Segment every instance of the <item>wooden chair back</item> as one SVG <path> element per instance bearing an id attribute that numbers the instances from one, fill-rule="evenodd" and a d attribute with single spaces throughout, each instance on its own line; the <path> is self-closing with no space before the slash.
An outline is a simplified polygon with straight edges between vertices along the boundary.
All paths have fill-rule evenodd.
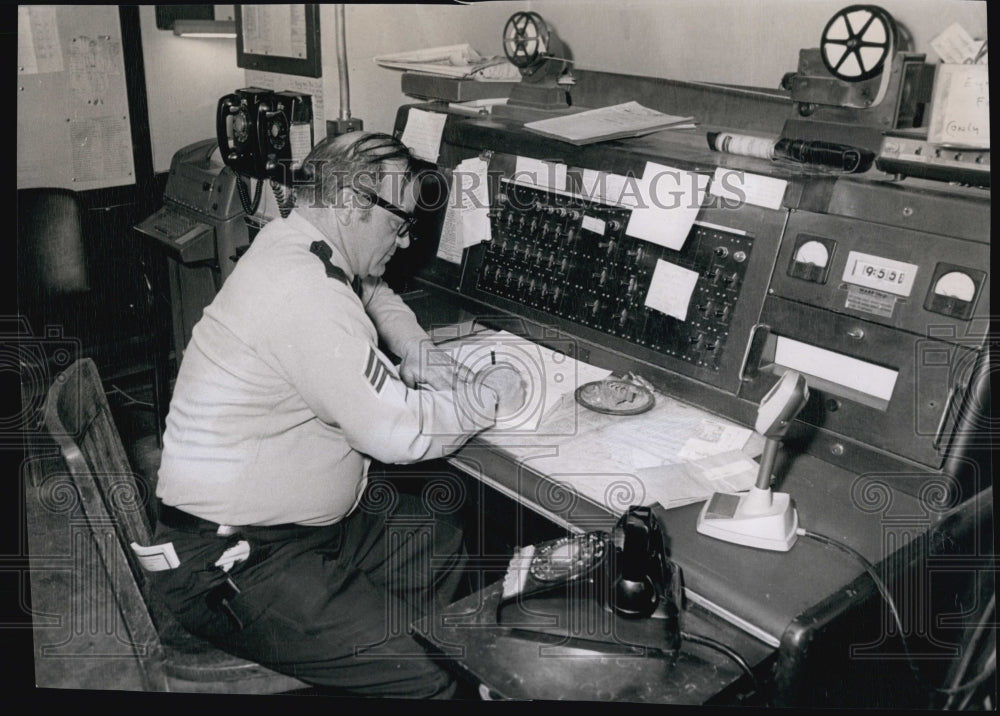
<path id="1" fill-rule="evenodd" d="M 146 509 L 154 498 L 154 487 L 133 473 L 94 361 L 83 357 L 57 376 L 48 393 L 45 411 L 45 427 L 58 446 L 76 490 L 103 568 L 115 585 L 115 598 L 131 643 L 135 646 L 148 690 L 193 691 L 227 693 L 272 693 L 308 688 L 303 682 L 226 653 L 187 632 L 153 593 L 147 576 L 129 545 L 133 542 L 146 547 L 151 544 L 151 529 Z"/>

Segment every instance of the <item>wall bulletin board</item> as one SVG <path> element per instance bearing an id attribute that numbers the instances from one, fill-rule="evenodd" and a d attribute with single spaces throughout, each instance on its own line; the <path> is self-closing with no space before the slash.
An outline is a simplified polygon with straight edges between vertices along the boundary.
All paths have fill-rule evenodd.
<path id="1" fill-rule="evenodd" d="M 132 144 L 118 6 L 31 6 L 19 5 L 18 12 L 17 118 L 17 188 L 61 187 L 79 191 L 131 184 L 135 182 Z"/>

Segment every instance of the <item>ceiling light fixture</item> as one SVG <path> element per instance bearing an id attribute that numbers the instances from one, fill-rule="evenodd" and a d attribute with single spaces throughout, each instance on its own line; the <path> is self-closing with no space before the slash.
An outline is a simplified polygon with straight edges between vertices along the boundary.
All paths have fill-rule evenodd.
<path id="1" fill-rule="evenodd" d="M 178 19 L 173 22 L 173 31 L 176 36 L 200 38 L 227 38 L 232 39 L 236 38 L 235 20 L 190 20 Z"/>

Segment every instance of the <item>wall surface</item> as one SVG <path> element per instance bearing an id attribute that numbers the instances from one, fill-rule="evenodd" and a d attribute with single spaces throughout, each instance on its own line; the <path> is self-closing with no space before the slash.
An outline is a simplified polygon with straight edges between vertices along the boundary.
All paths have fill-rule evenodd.
<path id="1" fill-rule="evenodd" d="M 532 2 L 486 2 L 469 5 L 405 5 L 359 4 L 347 6 L 346 18 L 352 115 L 363 118 L 366 129 L 391 130 L 396 108 L 409 100 L 400 91 L 399 72 L 378 67 L 371 58 L 380 54 L 467 42 L 483 55 L 502 55 L 502 32 L 507 18 L 517 10 L 537 11 L 571 49 L 576 67 L 620 73 L 775 88 L 785 73 L 796 70 L 800 48 L 818 47 L 826 23 L 837 11 L 851 4 L 842 0 L 663 0 L 536 0 Z M 930 61 L 937 61 L 928 42 L 953 22 L 958 22 L 977 40 L 987 37 L 986 3 L 973 0 L 883 0 L 877 3 L 892 15 L 900 27 L 912 37 L 912 50 L 927 53 Z M 326 93 L 331 100 L 337 97 L 336 43 L 333 6 L 322 7 L 323 57 Z M 335 117 L 336 103 L 327 101 L 328 117 Z"/>
<path id="2" fill-rule="evenodd" d="M 177 37 L 172 32 L 157 29 L 155 19 L 155 5 L 142 5 L 140 9 L 141 36 L 143 49 L 154 171 L 161 172 L 169 169 L 171 158 L 177 150 L 194 142 L 215 136 L 215 115 L 218 99 L 244 85 L 244 70 L 236 66 L 236 45 L 234 39 L 203 39 Z"/>
<path id="3" fill-rule="evenodd" d="M 466 4 L 384 4 L 350 3 L 345 6 L 351 115 L 362 119 L 367 130 L 391 131 L 397 106 L 411 101 L 400 92 L 400 72 L 377 67 L 371 59 L 377 55 L 467 42 L 483 55 L 502 55 L 502 29 L 510 15 L 519 10 L 536 10 L 570 47 L 577 67 L 621 73 L 775 88 L 785 73 L 796 69 L 799 49 L 818 46 L 825 23 L 848 3 L 844 0 L 644 0 L 536 0 L 532 2 L 501 1 Z M 217 98 L 245 85 L 246 73 L 236 66 L 235 41 L 180 38 L 156 28 L 154 6 L 140 7 L 155 171 L 166 171 L 174 152 L 192 142 L 213 136 Z M 956 20 L 975 38 L 986 38 L 987 3 L 974 0 L 883 0 L 879 3 L 912 38 L 912 48 L 936 60 L 928 42 Z M 320 16 L 325 118 L 334 119 L 340 114 L 334 4 L 322 4 Z"/>

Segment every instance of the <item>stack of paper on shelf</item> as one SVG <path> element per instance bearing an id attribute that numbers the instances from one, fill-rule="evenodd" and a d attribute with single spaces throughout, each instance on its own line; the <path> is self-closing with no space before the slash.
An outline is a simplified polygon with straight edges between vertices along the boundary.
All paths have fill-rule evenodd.
<path id="1" fill-rule="evenodd" d="M 524 128 L 539 134 L 578 145 L 583 145 L 608 140 L 639 136 L 666 129 L 689 129 L 695 126 L 693 117 L 670 115 L 651 109 L 633 101 L 621 104 L 525 123 Z"/>

